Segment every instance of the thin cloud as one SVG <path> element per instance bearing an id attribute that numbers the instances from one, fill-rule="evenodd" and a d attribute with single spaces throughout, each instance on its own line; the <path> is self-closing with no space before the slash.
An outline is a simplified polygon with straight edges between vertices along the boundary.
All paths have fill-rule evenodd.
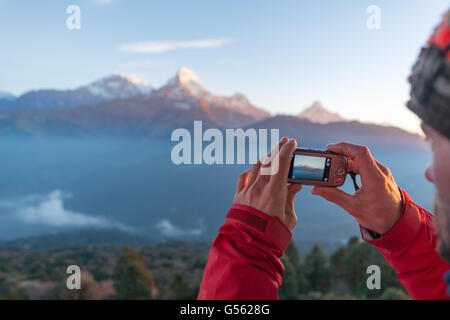
<path id="1" fill-rule="evenodd" d="M 231 39 L 223 38 L 217 38 L 215 39 L 208 39 L 188 41 L 159 41 L 139 42 L 126 44 L 122 44 L 118 45 L 116 49 L 121 52 L 142 53 L 161 53 L 169 51 L 192 48 L 202 49 L 209 48 L 217 48 L 226 45 L 232 41 Z"/>
<path id="2" fill-rule="evenodd" d="M 172 238 L 176 237 L 187 236 L 198 236 L 202 234 L 202 230 L 200 229 L 182 229 L 177 226 L 173 224 L 168 220 L 161 220 L 156 226 L 156 227 L 164 236 Z"/>
<path id="3" fill-rule="evenodd" d="M 55 190 L 46 195 L 33 195 L 11 200 L 4 200 L 0 201 L 0 208 L 7 211 L 20 221 L 27 224 L 37 224 L 55 227 L 87 227 L 110 228 L 116 228 L 125 231 L 132 231 L 132 228 L 111 220 L 101 217 L 92 216 L 82 213 L 69 210 L 64 207 L 64 199 L 70 198 L 70 194 L 64 194 L 59 190 Z"/>

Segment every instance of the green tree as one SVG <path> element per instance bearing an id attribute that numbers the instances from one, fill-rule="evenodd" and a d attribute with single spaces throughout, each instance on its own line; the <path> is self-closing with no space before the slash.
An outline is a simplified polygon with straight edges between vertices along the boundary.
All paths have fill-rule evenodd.
<path id="1" fill-rule="evenodd" d="M 343 246 L 335 251 L 330 257 L 329 262 L 330 267 L 331 287 L 332 292 L 339 295 L 345 295 L 351 293 L 346 283 L 346 276 L 347 274 L 345 262 L 348 255 L 348 250 L 347 246 Z"/>
<path id="2" fill-rule="evenodd" d="M 345 263 L 346 258 L 348 255 L 348 250 L 345 246 L 338 249 L 331 255 L 330 260 L 330 266 L 331 280 L 334 282 L 340 281 L 345 279 L 346 270 L 344 269 L 346 268 Z"/>
<path id="3" fill-rule="evenodd" d="M 349 250 L 356 246 L 360 244 L 359 238 L 357 236 L 354 236 L 350 237 L 347 243 L 347 246 L 346 246 Z"/>
<path id="4" fill-rule="evenodd" d="M 299 251 L 297 247 L 293 241 L 291 241 L 285 252 L 285 255 L 289 257 L 289 259 L 296 270 L 300 270 L 301 265 L 301 261 Z"/>
<path id="5" fill-rule="evenodd" d="M 98 300 L 102 298 L 102 295 L 100 286 L 91 273 L 87 271 L 81 271 L 81 289 L 73 290 L 68 290 L 65 279 L 58 285 L 52 290 L 48 296 L 49 299 L 68 300 Z"/>
<path id="6" fill-rule="evenodd" d="M 305 292 L 315 291 L 325 293 L 330 289 L 330 272 L 327 264 L 327 260 L 321 248 L 317 243 L 312 248 L 309 254 L 306 256 L 305 261 L 303 268 L 305 279 Z"/>
<path id="7" fill-rule="evenodd" d="M 352 293 L 356 295 L 360 298 L 377 298 L 383 293 L 384 289 L 391 287 L 401 289 L 402 287 L 397 277 L 396 272 L 393 268 L 389 266 L 385 259 L 377 249 L 369 243 L 365 242 L 358 243 L 354 241 L 350 242 L 349 243 L 346 248 L 347 254 L 344 259 L 342 272 L 336 272 L 337 278 L 342 280 Z M 367 279 L 371 275 L 367 274 L 367 269 L 371 264 L 380 267 L 381 273 L 381 290 L 376 289 L 370 290 L 367 287 Z M 337 256 L 334 260 L 338 260 Z"/>
<path id="8" fill-rule="evenodd" d="M 192 300 L 196 299 L 197 289 L 193 289 L 181 274 L 176 274 L 172 282 L 169 287 L 170 297 L 171 299 L 180 300 Z"/>
<path id="9" fill-rule="evenodd" d="M 385 300 L 409 300 L 410 298 L 405 292 L 404 290 L 397 288 L 389 287 L 380 295 L 380 299 Z"/>
<path id="10" fill-rule="evenodd" d="M 29 298 L 27 294 L 23 289 L 19 288 L 15 282 L 9 279 L 4 279 L 6 278 L 2 277 L 0 279 L 0 300 L 28 300 Z"/>
<path id="11" fill-rule="evenodd" d="M 291 300 L 298 299 L 300 293 L 304 286 L 303 275 L 301 269 L 301 261 L 300 257 L 299 252 L 293 241 L 292 241 L 281 258 L 281 260 L 285 268 L 285 270 L 283 278 L 283 282 L 278 291 L 279 298 L 283 300 Z"/>
<path id="12" fill-rule="evenodd" d="M 153 277 L 145 265 L 144 258 L 134 249 L 130 247 L 124 246 L 122 255 L 118 261 L 114 273 L 115 283 L 115 287 L 118 299 L 134 300 L 138 300 L 155 298 L 157 294 L 157 288 Z"/>
<path id="13" fill-rule="evenodd" d="M 287 255 L 285 255 L 280 258 L 285 268 L 284 275 L 282 280 L 282 284 L 278 290 L 278 295 L 281 300 L 294 300 L 298 299 L 299 295 L 299 286 L 298 275 L 296 271 L 293 263 L 292 263 Z"/>
<path id="14" fill-rule="evenodd" d="M 346 269 L 347 273 L 346 278 L 349 285 L 351 289 L 358 297 L 363 298 L 367 297 L 372 298 L 378 296 L 382 292 L 377 289 L 369 290 L 367 287 L 367 278 L 371 275 L 367 274 L 367 270 L 368 266 L 373 265 L 379 265 L 379 261 L 373 259 L 372 255 L 375 253 L 372 250 L 373 246 L 367 243 L 361 243 L 361 244 L 352 248 L 347 258 L 346 265 Z"/>

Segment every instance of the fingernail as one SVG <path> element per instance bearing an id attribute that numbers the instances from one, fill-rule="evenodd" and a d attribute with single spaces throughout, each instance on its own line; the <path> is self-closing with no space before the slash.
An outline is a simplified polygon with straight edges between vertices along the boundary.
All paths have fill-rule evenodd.
<path id="1" fill-rule="evenodd" d="M 287 138 L 288 139 L 287 137 L 283 137 L 280 141 L 280 142 L 284 142 Z"/>

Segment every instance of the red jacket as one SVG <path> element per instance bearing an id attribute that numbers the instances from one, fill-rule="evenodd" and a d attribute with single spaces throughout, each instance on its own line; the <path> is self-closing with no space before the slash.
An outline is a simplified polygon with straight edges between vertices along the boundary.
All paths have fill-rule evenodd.
<path id="1" fill-rule="evenodd" d="M 199 292 L 198 299 L 243 300 L 262 299 L 278 299 L 277 290 L 282 282 L 284 267 L 280 260 L 292 237 L 290 230 L 276 217 L 272 217 L 254 208 L 242 205 L 234 205 L 227 214 L 225 224 L 220 228 L 219 233 L 212 245 Z M 443 279 L 444 273 L 450 269 L 450 265 L 442 260 L 436 250 L 436 236 L 432 220 L 433 215 L 412 202 L 411 198 L 401 189 L 403 198 L 402 215 L 393 227 L 379 239 L 373 240 L 364 228 L 361 228 L 363 239 L 375 245 L 393 268 L 397 270 L 399 279 L 413 299 L 448 299 L 446 292 L 446 285 Z"/>

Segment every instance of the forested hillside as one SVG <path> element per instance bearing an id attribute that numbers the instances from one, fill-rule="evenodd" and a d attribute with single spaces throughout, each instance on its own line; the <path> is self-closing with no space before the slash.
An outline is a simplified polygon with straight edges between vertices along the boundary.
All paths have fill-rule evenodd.
<path id="1" fill-rule="evenodd" d="M 192 242 L 170 241 L 164 243 L 132 247 L 115 245 L 82 246 L 51 249 L 31 249 L 15 247 L 3 248 L 0 252 L 0 299 L 196 299 L 210 244 L 203 242 Z M 292 242 L 282 259 L 286 269 L 283 284 L 279 291 L 280 299 L 407 299 L 408 297 L 398 281 L 394 270 L 388 266 L 379 252 L 369 244 L 359 242 L 357 238 L 351 238 L 348 243 L 329 255 L 325 255 L 319 245 L 315 245 L 309 252 L 299 252 Z M 68 290 L 66 286 L 67 277 L 66 270 L 68 266 L 76 264 L 81 267 L 81 290 Z M 369 290 L 365 284 L 370 275 L 366 272 L 368 265 L 378 265 L 381 270 L 381 290 Z"/>

